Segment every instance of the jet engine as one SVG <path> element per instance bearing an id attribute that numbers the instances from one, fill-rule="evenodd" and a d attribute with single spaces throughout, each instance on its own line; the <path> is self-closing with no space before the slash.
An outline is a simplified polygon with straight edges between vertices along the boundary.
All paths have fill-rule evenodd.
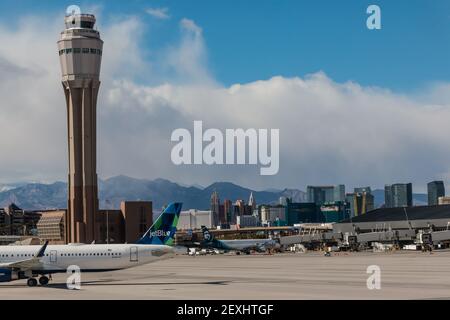
<path id="1" fill-rule="evenodd" d="M 0 282 L 8 282 L 16 280 L 19 280 L 19 273 L 11 270 L 9 269 L 0 269 Z"/>

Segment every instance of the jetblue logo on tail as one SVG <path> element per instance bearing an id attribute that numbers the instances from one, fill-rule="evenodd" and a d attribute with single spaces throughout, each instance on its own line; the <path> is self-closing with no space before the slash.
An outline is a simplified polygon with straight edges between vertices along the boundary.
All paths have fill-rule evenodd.
<path id="1" fill-rule="evenodd" d="M 150 229 L 146 233 L 137 243 L 139 244 L 152 245 L 172 245 L 174 241 L 174 237 L 176 233 L 180 214 L 181 213 L 182 203 L 173 203 L 168 206 L 158 218 Z"/>
<path id="2" fill-rule="evenodd" d="M 166 232 L 162 230 L 156 230 L 158 231 L 150 232 L 150 237 L 166 237 L 170 236 L 171 232 L 169 231 Z"/>

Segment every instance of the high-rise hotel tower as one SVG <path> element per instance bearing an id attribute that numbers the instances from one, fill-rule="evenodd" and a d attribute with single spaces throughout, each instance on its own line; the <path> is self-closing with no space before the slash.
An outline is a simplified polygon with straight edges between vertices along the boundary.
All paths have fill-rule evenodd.
<path id="1" fill-rule="evenodd" d="M 73 14 L 65 17 L 66 28 L 62 33 L 58 44 L 62 74 L 62 83 L 66 99 L 67 109 L 68 142 L 69 160 L 68 193 L 68 212 L 66 224 L 66 241 L 72 243 L 92 243 L 95 239 L 95 217 L 98 210 L 98 193 L 96 163 L 96 118 L 97 98 L 100 85 L 99 77 L 101 66 L 103 42 L 98 31 L 93 29 L 96 21 L 95 16 L 86 14 Z"/>

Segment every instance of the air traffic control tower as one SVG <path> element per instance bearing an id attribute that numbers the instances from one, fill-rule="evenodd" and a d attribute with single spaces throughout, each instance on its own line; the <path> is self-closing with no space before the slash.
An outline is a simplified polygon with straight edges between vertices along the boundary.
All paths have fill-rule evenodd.
<path id="1" fill-rule="evenodd" d="M 62 83 L 66 99 L 67 111 L 69 165 L 68 188 L 68 213 L 66 221 L 66 243 L 92 243 L 95 239 L 95 217 L 98 210 L 98 190 L 96 164 L 97 160 L 96 139 L 96 116 L 97 100 L 100 83 L 99 77 L 101 66 L 103 42 L 98 31 L 94 30 L 96 20 L 95 16 L 86 14 L 73 14 L 65 17 L 66 29 L 61 33 L 61 37 L 58 43 L 59 53 L 62 72 Z"/>

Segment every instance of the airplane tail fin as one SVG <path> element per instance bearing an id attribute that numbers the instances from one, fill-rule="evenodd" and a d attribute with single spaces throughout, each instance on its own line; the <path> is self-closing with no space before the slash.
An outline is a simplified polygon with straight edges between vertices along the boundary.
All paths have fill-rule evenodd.
<path id="1" fill-rule="evenodd" d="M 173 203 L 168 206 L 158 218 L 153 225 L 136 244 L 143 244 L 150 245 L 148 244 L 163 245 L 172 245 L 174 241 L 175 234 L 177 230 L 177 227 L 182 206 L 182 203 Z"/>
<path id="2" fill-rule="evenodd" d="M 206 226 L 202 226 L 201 229 L 202 229 L 203 237 L 205 242 L 213 242 L 214 238 L 214 237 L 210 232 Z"/>

